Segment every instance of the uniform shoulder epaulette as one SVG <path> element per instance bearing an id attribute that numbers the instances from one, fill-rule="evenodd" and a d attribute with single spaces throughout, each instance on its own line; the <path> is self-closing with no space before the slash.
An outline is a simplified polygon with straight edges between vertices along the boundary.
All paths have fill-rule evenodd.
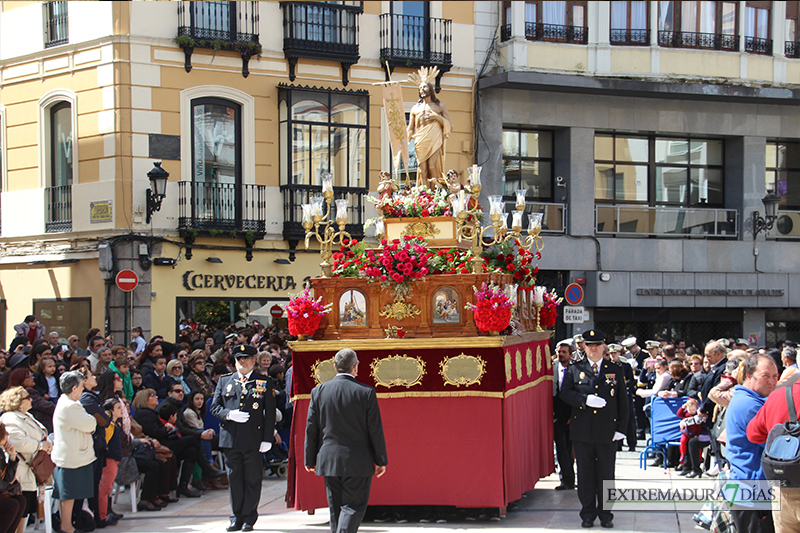
<path id="1" fill-rule="evenodd" d="M 219 377 L 225 377 L 233 375 L 233 372 L 229 372 L 229 373 L 224 374 Z"/>

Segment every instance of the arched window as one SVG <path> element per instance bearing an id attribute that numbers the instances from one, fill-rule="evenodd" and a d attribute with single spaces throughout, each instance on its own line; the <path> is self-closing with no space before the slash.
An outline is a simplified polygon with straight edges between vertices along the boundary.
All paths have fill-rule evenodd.
<path id="1" fill-rule="evenodd" d="M 49 108 L 50 125 L 49 140 L 49 156 L 50 170 L 48 187 L 55 187 L 68 186 L 73 184 L 73 152 L 72 148 L 73 142 L 72 113 L 70 102 L 59 102 Z"/>

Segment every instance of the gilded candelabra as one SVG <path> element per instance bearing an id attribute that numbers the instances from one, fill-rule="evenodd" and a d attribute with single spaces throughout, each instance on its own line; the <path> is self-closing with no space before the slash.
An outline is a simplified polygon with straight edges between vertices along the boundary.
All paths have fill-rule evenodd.
<path id="1" fill-rule="evenodd" d="M 470 176 L 470 184 L 458 193 L 456 198 L 451 203 L 454 216 L 457 220 L 457 240 L 471 240 L 472 264 L 473 273 L 481 273 L 483 269 L 483 262 L 482 256 L 485 233 L 490 229 L 494 229 L 491 242 L 486 242 L 487 246 L 513 239 L 518 241 L 521 248 L 529 251 L 535 247 L 539 253 L 543 248 L 544 244 L 540 235 L 542 214 L 538 213 L 529 214 L 529 220 L 528 236 L 522 235 L 522 223 L 525 206 L 526 190 L 516 190 L 516 210 L 512 213 L 511 230 L 508 229 L 508 215 L 504 211 L 504 204 L 502 195 L 489 196 L 491 225 L 482 227 L 477 219 L 478 209 L 478 199 L 481 190 L 480 167 L 474 165 L 469 168 Z M 471 208 L 468 200 L 467 193 L 475 200 Z M 471 216 L 473 224 L 466 223 Z"/>
<path id="2" fill-rule="evenodd" d="M 329 219 L 331 212 L 334 194 L 332 184 L 332 173 L 322 173 L 322 196 L 311 197 L 311 203 L 302 205 L 303 214 L 302 225 L 306 233 L 305 238 L 305 248 L 308 249 L 310 237 L 314 237 L 320 243 L 320 254 L 323 260 L 320 264 L 322 277 L 332 277 L 332 272 L 333 244 L 341 246 L 345 238 L 350 239 L 350 234 L 344 230 L 348 219 L 347 212 L 349 202 L 345 199 L 335 200 L 336 208 L 335 222 Z M 334 226 L 334 222 L 338 228 L 338 232 Z M 323 215 L 323 203 L 325 206 Z"/>

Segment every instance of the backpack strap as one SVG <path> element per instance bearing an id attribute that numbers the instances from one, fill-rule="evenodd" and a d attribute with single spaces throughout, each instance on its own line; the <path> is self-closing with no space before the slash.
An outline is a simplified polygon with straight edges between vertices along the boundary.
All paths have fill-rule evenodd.
<path id="1" fill-rule="evenodd" d="M 798 421 L 797 414 L 793 398 L 792 391 L 793 386 L 789 386 L 785 387 L 786 391 L 786 397 L 788 409 L 789 416 L 789 420 L 791 424 L 796 425 Z"/>

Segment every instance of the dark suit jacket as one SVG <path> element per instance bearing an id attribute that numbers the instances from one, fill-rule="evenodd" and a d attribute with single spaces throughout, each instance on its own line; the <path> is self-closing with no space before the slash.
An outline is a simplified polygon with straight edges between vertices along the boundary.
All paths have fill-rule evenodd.
<path id="1" fill-rule="evenodd" d="M 570 437 L 573 441 L 611 443 L 615 432 L 626 433 L 630 409 L 623 369 L 618 365 L 603 358 L 600 362 L 599 376 L 596 380 L 592 368 L 592 364 L 587 357 L 577 362 L 571 362 L 565 375 L 560 394 L 560 398 L 572 406 L 572 416 L 570 430 Z M 587 406 L 586 399 L 591 393 L 606 400 L 606 406 L 598 409 Z"/>
<path id="2" fill-rule="evenodd" d="M 144 375 L 142 383 L 145 388 L 149 388 L 154 389 L 160 401 L 166 398 L 168 388 L 174 383 L 173 379 L 165 373 L 159 378 L 155 372 L 151 370 L 148 374 Z"/>
<path id="3" fill-rule="evenodd" d="M 716 405 L 708 396 L 711 389 L 720 383 L 722 373 L 724 372 L 727 361 L 727 356 L 710 369 L 704 381 L 701 391 L 702 400 L 699 410 L 709 415 L 713 414 L 714 406 Z M 709 416 L 707 424 L 710 424 L 711 417 Z"/>
<path id="4" fill-rule="evenodd" d="M 373 388 L 357 381 L 349 374 L 338 374 L 335 378 L 312 389 L 307 421 L 305 443 L 305 466 L 316 467 L 316 474 L 322 476 L 349 477 L 371 477 L 374 473 L 374 465 L 385 466 L 388 462 L 385 441 L 376 393 Z"/>
<path id="5" fill-rule="evenodd" d="M 238 379 L 238 372 L 221 376 L 217 385 L 211 407 L 211 413 L 220 420 L 219 446 L 223 448 L 250 449 L 258 449 L 261 442 L 273 443 L 276 414 L 275 387 L 272 379 L 253 370 L 243 388 Z M 228 412 L 237 409 L 249 413 L 250 417 L 247 423 L 239 423 L 227 420 Z"/>
<path id="6" fill-rule="evenodd" d="M 559 377 L 556 372 L 554 376 L 554 396 L 553 401 L 554 421 L 555 427 L 564 431 L 568 429 L 569 420 L 571 419 L 572 406 L 561 399 L 559 395 L 561 388 L 559 385 Z M 556 362 L 553 367 L 555 373 L 560 365 Z"/>

